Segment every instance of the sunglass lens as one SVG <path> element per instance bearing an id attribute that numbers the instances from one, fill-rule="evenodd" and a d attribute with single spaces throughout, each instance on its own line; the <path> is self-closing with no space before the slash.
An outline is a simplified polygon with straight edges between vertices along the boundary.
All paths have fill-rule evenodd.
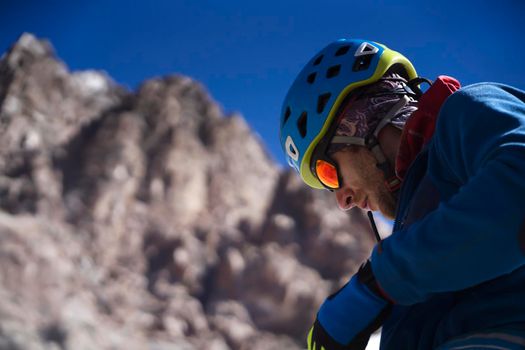
<path id="1" fill-rule="evenodd" d="M 317 160 L 316 165 L 316 170 L 318 179 L 326 186 L 331 189 L 335 189 L 339 188 L 339 184 L 337 170 L 334 165 L 330 163 L 323 160 Z"/>

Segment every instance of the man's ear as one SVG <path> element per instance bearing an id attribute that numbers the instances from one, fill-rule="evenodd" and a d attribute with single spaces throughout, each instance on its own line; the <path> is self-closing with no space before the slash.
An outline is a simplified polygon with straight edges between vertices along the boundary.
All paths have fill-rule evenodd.
<path id="1" fill-rule="evenodd" d="M 402 134 L 402 130 L 390 124 L 384 127 L 381 131 L 378 136 L 378 140 L 381 148 L 383 152 L 391 164 L 395 164 L 396 159 Z"/>

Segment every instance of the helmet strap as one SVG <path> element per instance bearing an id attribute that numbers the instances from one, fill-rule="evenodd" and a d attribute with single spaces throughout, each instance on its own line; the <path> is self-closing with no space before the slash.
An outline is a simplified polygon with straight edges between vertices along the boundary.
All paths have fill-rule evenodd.
<path id="1" fill-rule="evenodd" d="M 380 146 L 378 138 L 381 131 L 412 99 L 412 98 L 404 94 L 397 103 L 387 112 L 385 116 L 380 122 L 372 134 L 368 136 L 365 140 L 366 147 L 373 153 L 377 161 L 377 167 L 383 171 L 385 179 L 385 182 L 389 191 L 394 193 L 398 191 L 401 185 L 401 181 L 397 176 L 393 167 L 388 160 Z"/>
<path id="2" fill-rule="evenodd" d="M 385 183 L 390 193 L 391 192 L 397 192 L 401 186 L 401 182 L 400 178 L 396 174 L 394 168 L 388 160 L 384 154 L 381 148 L 377 139 L 373 135 L 367 139 L 367 147 L 373 154 L 377 161 L 376 166 L 383 172 L 385 179 Z"/>
<path id="3" fill-rule="evenodd" d="M 419 85 L 422 83 L 426 83 L 431 86 L 433 83 L 431 80 L 423 77 L 416 77 L 416 78 L 409 80 L 406 84 L 415 94 L 417 99 L 423 95 L 423 91 L 420 89 Z"/>

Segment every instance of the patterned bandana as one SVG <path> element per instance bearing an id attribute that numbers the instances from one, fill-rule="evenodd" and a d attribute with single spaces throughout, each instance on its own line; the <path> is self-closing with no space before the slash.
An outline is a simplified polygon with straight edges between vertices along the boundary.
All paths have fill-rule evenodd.
<path id="1" fill-rule="evenodd" d="M 402 97 L 399 93 L 395 93 L 396 90 L 403 89 L 406 85 L 406 80 L 397 74 L 393 73 L 385 76 L 378 81 L 372 84 L 355 91 L 357 97 L 349 100 L 345 106 L 340 110 L 336 118 L 339 124 L 334 136 L 347 136 L 364 138 L 369 135 L 372 134 L 383 118 Z M 402 130 L 408 117 L 417 109 L 417 100 L 411 99 L 388 123 Z M 330 155 L 346 147 L 346 144 L 331 144 L 326 152 Z"/>

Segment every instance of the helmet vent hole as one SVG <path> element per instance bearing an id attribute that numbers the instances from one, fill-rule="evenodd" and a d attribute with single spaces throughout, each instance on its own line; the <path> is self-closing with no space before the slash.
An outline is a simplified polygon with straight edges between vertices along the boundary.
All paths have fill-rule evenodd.
<path id="1" fill-rule="evenodd" d="M 335 54 L 335 56 L 340 56 L 344 55 L 349 51 L 350 47 L 350 45 L 346 45 L 341 47 L 340 47 Z"/>
<path id="2" fill-rule="evenodd" d="M 303 138 L 306 136 L 307 132 L 307 113 L 305 112 L 303 112 L 300 116 L 297 122 L 298 129 L 301 136 Z"/>
<path id="3" fill-rule="evenodd" d="M 356 60 L 353 66 L 353 71 L 355 72 L 359 71 L 366 70 L 368 69 L 372 60 L 373 55 L 366 55 L 364 56 L 359 56 Z"/>
<path id="4" fill-rule="evenodd" d="M 308 74 L 307 81 L 308 83 L 313 84 L 315 80 L 316 76 L 316 75 L 315 71 L 313 74 L 312 72 L 309 76 Z"/>
<path id="5" fill-rule="evenodd" d="M 327 93 L 323 94 L 318 97 L 317 111 L 320 115 L 322 113 L 325 107 L 331 96 L 331 94 L 330 93 Z"/>
<path id="6" fill-rule="evenodd" d="M 332 78 L 337 76 L 338 75 L 340 71 L 341 65 L 336 65 L 331 67 L 327 70 L 326 77 L 328 78 Z"/>
<path id="7" fill-rule="evenodd" d="M 324 56 L 325 55 L 320 55 L 322 56 L 317 57 L 313 64 L 315 66 L 319 65 L 321 62 Z"/>
<path id="8" fill-rule="evenodd" d="M 286 123 L 289 118 L 291 114 L 291 110 L 288 106 L 285 112 L 283 121 L 283 125 L 286 124 Z"/>

